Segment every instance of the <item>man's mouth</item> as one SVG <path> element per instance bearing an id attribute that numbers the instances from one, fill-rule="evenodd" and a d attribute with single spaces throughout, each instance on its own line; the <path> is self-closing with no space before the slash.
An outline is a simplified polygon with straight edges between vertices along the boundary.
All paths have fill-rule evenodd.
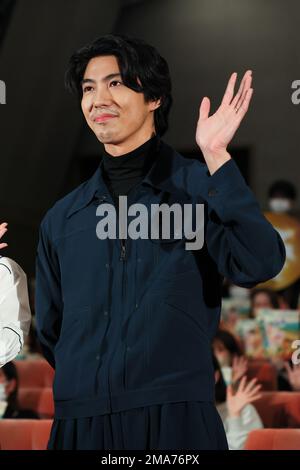
<path id="1" fill-rule="evenodd" d="M 103 114 L 103 115 L 96 117 L 94 120 L 96 123 L 103 122 L 107 120 L 112 118 L 116 118 L 117 116 L 109 114 Z"/>

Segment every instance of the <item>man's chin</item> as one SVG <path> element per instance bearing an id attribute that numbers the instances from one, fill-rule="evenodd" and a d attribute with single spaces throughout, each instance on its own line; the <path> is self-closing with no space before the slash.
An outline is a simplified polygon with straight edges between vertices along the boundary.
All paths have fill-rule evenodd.
<path id="1" fill-rule="evenodd" d="M 104 144 L 115 144 L 115 145 L 119 144 L 122 140 L 119 136 L 115 135 L 111 134 L 113 133 L 108 133 L 104 135 L 103 133 L 96 133 L 96 136 L 99 141 Z"/>

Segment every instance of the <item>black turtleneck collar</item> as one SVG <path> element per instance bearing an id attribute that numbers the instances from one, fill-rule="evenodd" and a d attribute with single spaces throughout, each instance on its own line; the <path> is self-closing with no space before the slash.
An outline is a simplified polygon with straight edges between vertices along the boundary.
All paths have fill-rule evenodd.
<path id="1" fill-rule="evenodd" d="M 104 149 L 102 153 L 103 157 L 103 176 L 114 196 L 124 195 L 128 193 L 132 187 L 139 183 L 148 172 L 154 162 L 156 151 L 159 141 L 159 136 L 155 135 L 132 151 L 116 157 L 111 155 Z"/>

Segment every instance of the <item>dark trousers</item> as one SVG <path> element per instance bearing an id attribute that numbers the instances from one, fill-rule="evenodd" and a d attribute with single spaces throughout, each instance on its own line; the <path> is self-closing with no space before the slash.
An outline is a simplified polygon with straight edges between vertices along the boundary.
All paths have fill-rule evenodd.
<path id="1" fill-rule="evenodd" d="M 225 433 L 221 419 L 213 403 L 212 402 L 181 402 L 158 404 L 99 416 L 71 419 L 55 419 L 53 425 L 47 449 L 114 450 L 224 450 L 228 449 Z"/>

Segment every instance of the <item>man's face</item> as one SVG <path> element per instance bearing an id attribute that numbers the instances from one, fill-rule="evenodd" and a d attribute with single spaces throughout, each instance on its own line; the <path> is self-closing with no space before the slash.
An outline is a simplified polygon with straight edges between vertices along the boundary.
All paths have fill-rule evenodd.
<path id="1" fill-rule="evenodd" d="M 121 145 L 124 149 L 129 142 L 130 147 L 134 148 L 152 136 L 154 129 L 154 111 L 159 105 L 159 101 L 146 103 L 145 102 L 143 93 L 138 93 L 127 87 L 123 84 L 117 60 L 115 56 L 99 56 L 90 60 L 86 68 L 83 78 L 82 88 L 83 92 L 81 104 L 83 113 L 88 124 L 100 142 L 104 144 Z M 112 117 L 104 117 L 109 114 Z"/>

